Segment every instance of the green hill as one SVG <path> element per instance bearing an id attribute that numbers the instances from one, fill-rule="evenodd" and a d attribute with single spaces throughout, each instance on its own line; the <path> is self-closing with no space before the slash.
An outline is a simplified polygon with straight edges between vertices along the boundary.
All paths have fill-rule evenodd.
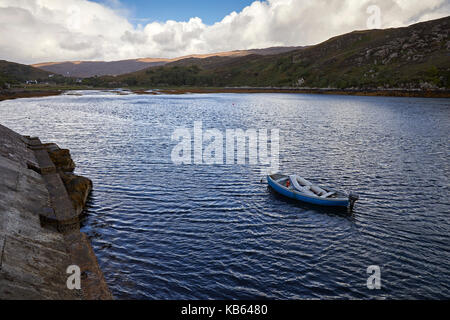
<path id="1" fill-rule="evenodd" d="M 43 83 L 48 82 L 55 84 L 76 84 L 76 78 L 65 77 L 61 75 L 52 73 L 41 69 L 30 66 L 3 60 L 0 60 L 0 89 L 4 87 L 7 83 L 11 85 L 19 85 L 24 83 L 29 80 L 35 80 L 39 83 Z"/>
<path id="2" fill-rule="evenodd" d="M 403 88 L 407 89 L 418 88 L 426 89 L 449 88 L 450 70 L 450 42 L 449 37 L 450 17 L 415 24 L 408 27 L 377 30 L 356 31 L 335 37 L 317 45 L 285 53 L 264 56 L 254 54 L 241 57 L 213 57 L 202 59 L 189 58 L 171 63 L 161 67 L 154 67 L 121 76 L 93 78 L 86 79 L 85 83 L 98 86 L 120 86 L 151 87 L 174 86 L 199 86 L 222 87 L 227 86 L 276 87 L 355 88 Z"/>
<path id="3" fill-rule="evenodd" d="M 10 62 L 4 60 L 0 60 L 0 84 L 3 82 L 12 83 L 10 84 L 22 83 L 28 80 L 37 80 L 39 81 L 48 80 L 50 73 L 49 72 L 26 65 Z"/>

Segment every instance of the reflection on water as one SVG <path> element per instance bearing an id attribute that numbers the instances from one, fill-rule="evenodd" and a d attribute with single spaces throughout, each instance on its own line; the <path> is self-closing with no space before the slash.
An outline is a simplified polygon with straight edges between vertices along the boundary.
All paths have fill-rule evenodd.
<path id="1" fill-rule="evenodd" d="M 92 178 L 94 186 L 83 230 L 89 234 L 108 283 L 117 298 L 182 299 L 323 298 L 450 298 L 449 201 L 449 157 L 450 101 L 445 99 L 427 99 L 271 94 L 220 94 L 169 96 L 118 95 L 104 92 L 84 92 L 82 96 L 74 95 L 0 102 L 0 123 L 24 134 L 38 136 L 44 141 L 53 141 L 70 149 L 79 173 Z M 174 166 L 169 157 L 176 142 L 171 141 L 171 133 L 178 127 L 192 128 L 195 120 L 202 120 L 204 128 L 230 129 L 280 128 L 280 167 L 283 172 L 299 174 L 322 185 L 357 191 L 361 197 L 352 215 L 339 211 L 303 205 L 276 195 L 260 182 L 259 167 L 247 165 L 204 165 Z M 368 290 L 366 269 L 370 265 L 381 266 L 382 290 Z"/>

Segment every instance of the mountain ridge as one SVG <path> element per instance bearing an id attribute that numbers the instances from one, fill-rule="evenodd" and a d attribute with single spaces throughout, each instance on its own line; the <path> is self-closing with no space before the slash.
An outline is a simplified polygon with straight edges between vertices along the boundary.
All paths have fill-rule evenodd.
<path id="1" fill-rule="evenodd" d="M 238 50 L 211 53 L 207 54 L 194 54 L 182 56 L 174 58 L 141 58 L 112 61 L 74 61 L 52 62 L 46 62 L 33 64 L 30 66 L 50 72 L 66 76 L 84 78 L 96 76 L 115 76 L 138 71 L 154 66 L 161 66 L 169 63 L 191 58 L 197 58 L 202 59 L 217 56 L 233 56 L 238 57 L 252 54 L 267 55 L 285 52 L 303 48 L 300 46 L 285 46 L 281 47 L 272 47 L 260 49 Z"/>
<path id="2" fill-rule="evenodd" d="M 108 86 L 128 86 L 147 87 L 170 86 L 233 87 L 243 86 L 258 87 L 299 87 L 322 88 L 375 88 L 382 89 L 397 88 L 410 89 L 414 88 L 427 89 L 449 88 L 450 70 L 450 41 L 449 37 L 450 23 L 450 16 L 442 18 L 418 23 L 406 27 L 368 30 L 360 30 L 333 37 L 319 44 L 301 49 L 273 55 L 258 55 L 252 54 L 239 57 L 223 57 L 215 56 L 202 59 L 189 58 L 115 77 L 104 77 L 97 79 L 86 79 L 86 83 L 93 85 Z"/>

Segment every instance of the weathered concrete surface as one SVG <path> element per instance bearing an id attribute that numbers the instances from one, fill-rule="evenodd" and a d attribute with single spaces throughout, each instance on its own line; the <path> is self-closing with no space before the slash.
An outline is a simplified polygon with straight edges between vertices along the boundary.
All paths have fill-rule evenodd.
<path id="1" fill-rule="evenodd" d="M 108 299 L 112 298 L 87 237 L 79 231 L 79 222 L 62 233 L 50 225 L 46 226 L 42 224 L 42 216 L 54 214 L 55 218 L 70 219 L 78 217 L 56 168 L 45 156 L 44 150 L 30 148 L 28 139 L 0 125 L 0 299 Z M 66 285 L 67 277 L 66 270 L 69 265 L 78 265 L 82 270 L 81 290 L 69 290 Z"/>
<path id="2" fill-rule="evenodd" d="M 45 149 L 46 148 L 49 155 L 51 159 L 55 166 L 63 172 L 73 172 L 75 168 L 75 164 L 72 159 L 70 153 L 71 152 L 67 149 L 60 149 L 59 146 L 54 143 L 47 143 L 49 144 L 44 144 Z"/>
<path id="3" fill-rule="evenodd" d="M 80 215 L 83 211 L 86 203 L 88 199 L 89 194 L 92 189 L 92 181 L 84 177 L 68 173 L 61 173 L 60 175 L 67 191 L 69 195 L 71 201 L 77 215 Z"/>
<path id="4" fill-rule="evenodd" d="M 46 148 L 46 149 L 50 158 L 63 182 L 76 213 L 76 215 L 80 215 L 83 211 L 89 194 L 92 189 L 92 181 L 87 178 L 73 174 L 75 168 L 75 164 L 72 160 L 69 149 L 60 149 L 59 146 L 53 143 L 41 145 Z"/>

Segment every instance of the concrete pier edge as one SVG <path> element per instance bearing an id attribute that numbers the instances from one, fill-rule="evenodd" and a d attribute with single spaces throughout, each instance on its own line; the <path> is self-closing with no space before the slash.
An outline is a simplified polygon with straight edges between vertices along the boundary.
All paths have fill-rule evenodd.
<path id="1" fill-rule="evenodd" d="M 80 231 L 81 210 L 75 208 L 63 182 L 60 171 L 51 160 L 45 145 L 36 137 L 22 136 L 0 124 L 0 174 L 2 178 L 0 182 L 0 299 L 113 299 L 87 235 Z M 75 265 L 81 268 L 81 290 L 67 288 L 66 280 L 70 276 L 66 272 L 68 265 Z M 32 187 L 36 187 L 36 196 L 33 195 Z M 83 196 L 86 198 L 91 189 Z"/>

